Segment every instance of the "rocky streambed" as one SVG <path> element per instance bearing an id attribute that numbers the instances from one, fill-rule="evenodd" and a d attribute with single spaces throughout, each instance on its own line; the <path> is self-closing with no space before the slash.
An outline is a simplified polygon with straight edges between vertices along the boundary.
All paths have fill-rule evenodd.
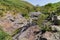
<path id="1" fill-rule="evenodd" d="M 58 32 L 50 32 L 42 30 L 39 29 L 38 25 L 33 25 L 35 26 L 31 26 L 23 31 L 24 28 L 16 35 L 13 37 L 13 40 L 60 40 L 60 33 Z"/>
<path id="2" fill-rule="evenodd" d="M 6 15 L 4 17 L 0 18 L 0 25 L 2 29 L 10 35 L 12 35 L 14 36 L 12 36 L 13 40 L 60 40 L 60 32 L 56 31 L 58 32 L 53 32 L 49 31 L 41 30 L 39 26 L 34 23 L 32 23 L 32 19 L 28 21 L 27 19 L 20 14 L 17 14 L 13 16 L 14 15 L 10 14 L 9 10 Z M 52 26 L 53 29 L 55 29 L 59 30 L 60 27 L 55 28 L 57 27 L 56 26 Z M 19 30 L 16 34 L 14 33 L 15 29 L 16 31 L 18 28 Z M 14 35 L 12 34 L 15 34 L 16 35 Z"/>

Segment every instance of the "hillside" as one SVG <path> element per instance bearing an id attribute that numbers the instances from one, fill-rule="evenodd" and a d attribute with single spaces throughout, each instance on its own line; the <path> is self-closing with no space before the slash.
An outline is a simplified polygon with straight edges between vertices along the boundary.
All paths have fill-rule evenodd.
<path id="1" fill-rule="evenodd" d="M 0 0 L 0 40 L 60 40 L 60 2 L 54 3 L 49 3 L 43 6 L 35 5 L 37 6 L 35 6 L 30 3 L 23 0 Z"/>
<path id="2" fill-rule="evenodd" d="M 14 11 L 19 12 L 26 13 L 26 14 L 31 11 L 34 11 L 33 7 L 35 7 L 33 5 L 25 1 L 13 0 L 0 0 L 0 14 L 3 15 L 1 13 L 8 11 Z"/>
<path id="3" fill-rule="evenodd" d="M 22 14 L 25 14 L 25 15 L 28 14 L 30 11 L 34 11 L 33 7 L 35 7 L 33 5 L 25 1 L 19 1 L 19 0 L 0 0 L 0 24 L 3 24 L 4 27 L 3 28 L 4 28 L 4 30 L 3 29 L 2 30 L 0 29 L 0 40 L 12 40 L 12 36 L 9 35 L 9 34 L 7 34 L 7 32 L 4 32 L 7 31 L 7 30 L 5 30 L 6 27 L 8 29 L 8 32 L 9 32 L 15 28 L 16 29 L 15 27 L 16 26 L 17 27 L 20 28 L 23 25 L 22 23 L 21 25 L 19 24 L 19 25 L 17 24 L 17 25 L 15 25 L 18 22 L 19 23 L 20 22 L 20 23 L 23 22 L 25 26 L 27 20 L 24 17 L 20 17 L 20 15 L 18 16 L 18 20 L 16 19 L 16 21 L 15 21 L 16 23 L 15 24 L 13 23 L 13 25 L 15 25 L 15 26 L 13 26 L 14 28 L 12 29 L 11 26 L 12 26 L 12 22 L 10 23 L 10 21 L 8 20 L 11 17 L 11 18 L 15 18 L 12 16 L 12 14 L 18 14 L 19 13 L 19 14 L 22 13 Z M 16 30 L 16 31 L 14 30 L 15 31 L 14 34 L 17 33 L 18 30 Z M 0 25 L 0 28 L 2 28 L 1 26 L 3 25 Z M 4 22 L 1 21 L 1 20 L 4 20 Z M 1 19 L 1 17 L 4 17 Z M 5 22 L 5 25 L 4 25 L 4 22 Z M 10 28 L 11 30 L 9 31 Z M 10 17 L 7 16 L 10 16 Z M 7 17 L 7 18 L 4 18 Z M 7 19 L 5 20 L 5 19 Z M 24 19 L 22 20 L 22 19 Z M 8 21 L 6 22 L 6 21 Z M 7 15 L 8 14 L 8 15 Z M 11 15 L 10 14 L 11 14 Z M 17 16 L 16 16 L 17 17 Z M 19 18 L 20 17 L 20 18 Z M 24 21 L 23 20 L 24 20 Z M 18 25 L 18 26 L 17 26 Z M 20 25 L 20 26 L 19 25 Z M 8 26 L 8 27 L 7 27 Z M 10 27 L 9 26 L 10 26 Z M 4 30 L 5 30 L 5 31 Z"/>
<path id="4" fill-rule="evenodd" d="M 60 15 L 59 13 L 60 13 L 58 10 L 60 10 L 60 2 L 56 2 L 58 3 L 49 3 L 41 7 L 41 12 L 47 14 L 52 13 L 53 12 L 58 14 L 56 15 Z"/>

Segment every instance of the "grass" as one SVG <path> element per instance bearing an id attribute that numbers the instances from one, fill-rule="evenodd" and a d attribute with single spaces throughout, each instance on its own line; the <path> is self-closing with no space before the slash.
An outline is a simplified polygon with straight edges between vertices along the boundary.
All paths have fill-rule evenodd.
<path id="1" fill-rule="evenodd" d="M 12 37 L 8 34 L 5 32 L 0 28 L 0 40 L 12 40 Z"/>

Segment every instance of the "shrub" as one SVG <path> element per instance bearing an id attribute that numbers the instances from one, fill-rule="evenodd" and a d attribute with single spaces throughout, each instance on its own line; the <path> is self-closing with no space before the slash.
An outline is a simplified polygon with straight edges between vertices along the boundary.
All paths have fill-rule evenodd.
<path id="1" fill-rule="evenodd" d="M 46 27 L 41 27 L 41 30 L 50 31 L 52 31 L 52 28 L 48 26 L 44 26 Z"/>

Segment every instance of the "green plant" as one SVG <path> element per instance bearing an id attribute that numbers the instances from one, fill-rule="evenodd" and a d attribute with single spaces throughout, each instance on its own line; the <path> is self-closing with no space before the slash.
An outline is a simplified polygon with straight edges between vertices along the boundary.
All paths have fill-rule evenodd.
<path id="1" fill-rule="evenodd" d="M 6 33 L 0 28 L 0 40 L 12 40 L 12 37 L 8 34 Z"/>
<path id="2" fill-rule="evenodd" d="M 52 31 L 52 28 L 49 26 L 47 26 L 43 27 L 45 26 L 41 27 L 41 30 L 50 31 Z"/>
<path id="3" fill-rule="evenodd" d="M 26 13 L 24 15 L 28 13 L 32 11 L 30 10 L 34 10 L 33 7 L 33 5 L 25 1 L 19 0 L 0 0 L 0 9 L 3 9 L 1 13 L 6 12 L 4 11 L 9 11 L 16 10 L 17 12 Z M 28 15 L 26 15 L 26 16 L 27 16 Z"/>
<path id="4" fill-rule="evenodd" d="M 41 26 L 43 22 L 47 17 L 49 15 L 41 14 L 38 18 L 37 23 L 40 27 L 41 27 Z"/>

